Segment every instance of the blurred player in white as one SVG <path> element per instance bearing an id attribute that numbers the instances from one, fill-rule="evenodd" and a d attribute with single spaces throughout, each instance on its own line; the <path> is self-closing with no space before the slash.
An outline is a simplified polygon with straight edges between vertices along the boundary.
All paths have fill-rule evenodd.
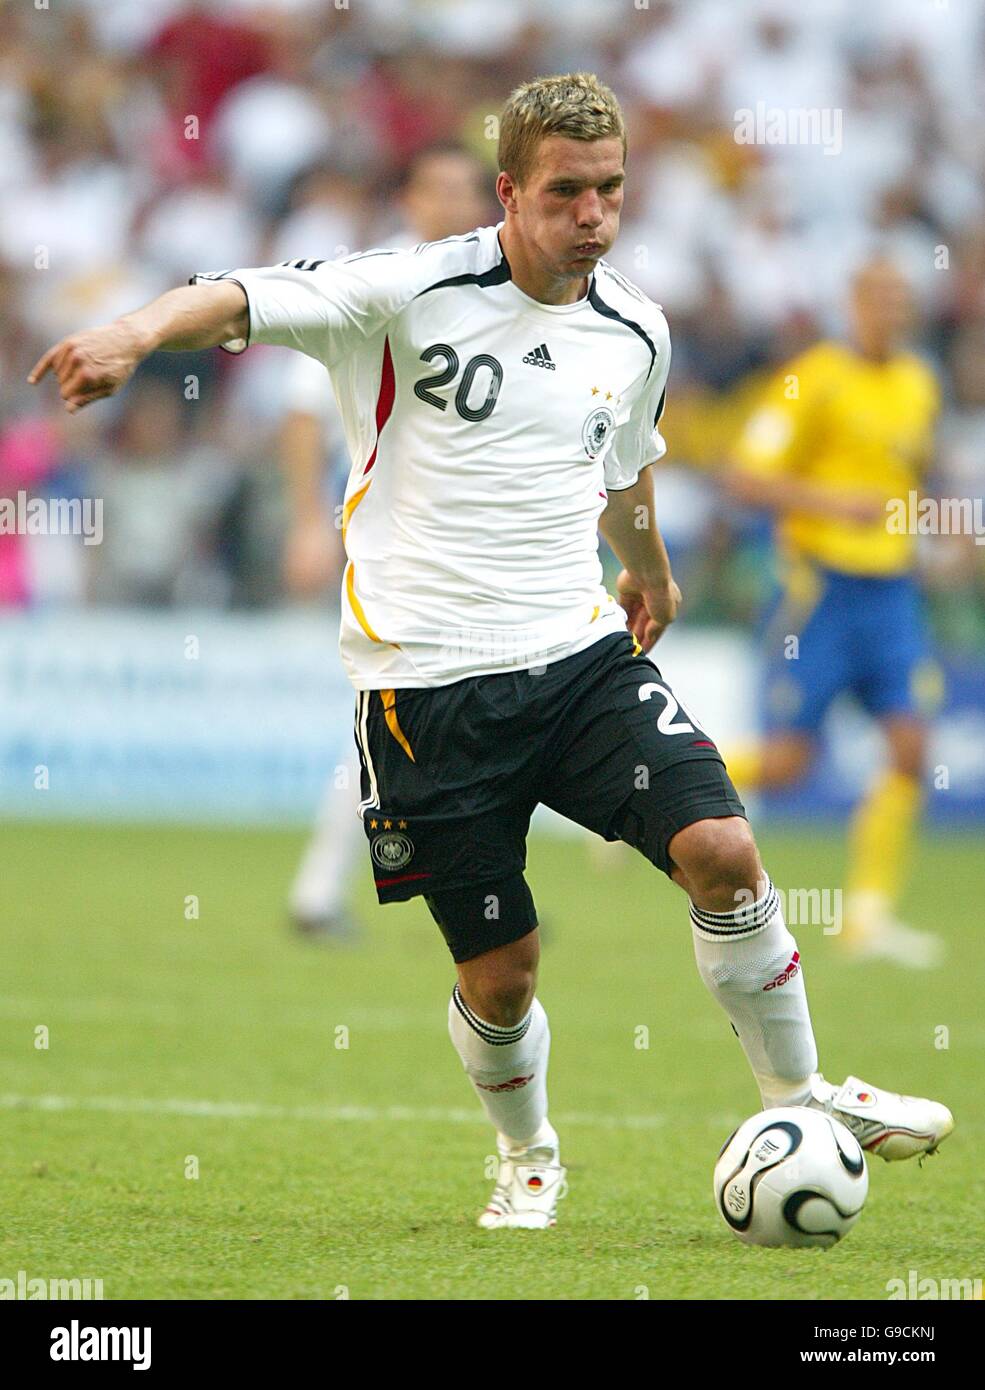
<path id="1" fill-rule="evenodd" d="M 331 492 L 328 462 L 344 442 L 329 376 L 322 363 L 301 353 L 293 355 L 285 386 L 285 415 L 281 431 L 280 454 L 288 491 L 289 527 L 285 545 L 284 574 L 288 591 L 299 599 L 313 598 L 338 585 L 344 558 Z M 358 813 L 360 766 L 354 742 L 343 773 L 328 779 L 313 834 L 306 847 L 290 891 L 289 908 L 293 923 L 300 932 L 328 940 L 352 941 L 359 932 L 346 906 L 358 859 L 361 869 L 365 836 Z M 403 227 L 385 246 L 401 250 L 467 232 L 484 221 L 491 210 L 482 164 L 466 147 L 451 142 L 427 146 L 414 156 L 407 169 L 399 198 Z"/>
<path id="2" fill-rule="evenodd" d="M 541 803 L 608 840 L 624 839 L 685 892 L 697 971 L 742 1046 L 764 1106 L 806 1105 L 841 1119 L 868 1150 L 893 1161 L 934 1151 L 954 1126 L 947 1107 L 875 1088 L 853 1076 L 837 1086 L 821 1076 L 799 953 L 719 751 L 650 661 L 637 659 L 676 617 L 680 596 L 656 522 L 652 465 L 666 452 L 659 430 L 670 364 L 669 329 L 660 309 L 604 259 L 618 232 L 625 176 L 626 130 L 616 97 L 591 74 L 569 74 L 526 83 L 511 94 L 500 122 L 499 223 L 406 252 L 382 248 L 334 262 L 316 259 L 205 275 L 115 323 L 64 339 L 41 357 L 29 379 L 54 371 L 69 412 L 116 391 L 151 350 L 269 342 L 306 352 L 329 367 L 352 461 L 343 514 L 344 572 L 340 650 L 356 692 L 355 735 L 360 751 L 363 825 L 381 903 L 422 895 L 452 954 L 458 976 L 447 1008 L 450 1039 L 498 1137 L 499 1177 L 479 1225 L 548 1229 L 566 1185 L 558 1135 L 548 1117 L 549 1023 L 536 991 L 540 947 L 536 909 L 524 875 L 529 817 Z M 625 567 L 617 580 L 620 601 L 606 592 L 598 552 L 599 527 Z M 596 931 L 600 989 L 609 945 L 603 917 Z"/>

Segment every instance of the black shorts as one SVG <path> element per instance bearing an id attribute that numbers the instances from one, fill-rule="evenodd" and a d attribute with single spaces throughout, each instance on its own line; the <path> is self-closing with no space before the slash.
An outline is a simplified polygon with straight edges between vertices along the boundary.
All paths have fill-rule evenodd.
<path id="1" fill-rule="evenodd" d="M 362 815 L 381 904 L 424 895 L 458 961 L 526 935 L 537 924 L 533 903 L 523 878 L 530 816 L 539 802 L 610 841 L 623 839 L 669 875 L 668 843 L 681 829 L 703 818 L 745 815 L 714 742 L 674 696 L 658 669 L 635 650 L 631 635 L 620 633 L 605 637 L 581 652 L 538 669 L 479 676 L 440 687 L 360 692 L 357 697 L 356 738 L 361 760 Z"/>

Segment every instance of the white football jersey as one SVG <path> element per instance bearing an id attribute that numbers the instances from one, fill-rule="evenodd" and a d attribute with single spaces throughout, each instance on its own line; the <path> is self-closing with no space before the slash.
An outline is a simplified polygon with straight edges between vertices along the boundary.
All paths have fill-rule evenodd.
<path id="1" fill-rule="evenodd" d="M 230 278 L 242 285 L 249 302 L 249 338 L 224 345 L 234 352 L 256 342 L 294 347 L 323 363 L 329 371 L 352 463 L 343 512 L 344 571 L 340 646 L 344 667 L 357 690 L 444 685 L 467 677 L 547 665 L 625 627 L 625 613 L 603 586 L 596 528 L 610 491 L 628 488 L 666 450 L 658 431 L 670 359 L 669 331 L 660 308 L 603 260 L 598 263 L 585 299 L 559 307 L 538 302 L 515 286 L 497 234 L 503 223 L 407 250 L 372 250 L 336 261 L 308 260 L 193 277 L 193 281 Z"/>

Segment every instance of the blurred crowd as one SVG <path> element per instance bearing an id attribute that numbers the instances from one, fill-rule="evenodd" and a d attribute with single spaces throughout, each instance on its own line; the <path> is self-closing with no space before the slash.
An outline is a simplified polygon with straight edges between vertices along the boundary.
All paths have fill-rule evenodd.
<path id="1" fill-rule="evenodd" d="M 751 622 L 763 597 L 770 537 L 763 523 L 725 504 L 715 477 L 766 373 L 820 336 L 842 332 L 849 275 L 871 251 L 888 252 L 908 274 L 916 306 L 914 344 L 939 371 L 945 401 L 930 487 L 943 496 L 982 496 L 985 476 L 985 5 L 967 0 L 635 0 L 190 0 L 61 0 L 47 8 L 0 3 L 0 498 L 20 489 L 104 498 L 104 540 L 100 547 L 0 535 L 0 605 L 91 603 L 258 605 L 283 602 L 284 485 L 275 458 L 285 403 L 282 351 L 155 355 L 121 397 L 70 417 L 58 409 L 50 381 L 33 392 L 23 381 L 39 352 L 67 332 L 113 318 L 201 271 L 341 254 L 398 238 L 407 216 L 401 193 L 414 154 L 442 140 L 463 143 L 488 172 L 487 222 L 495 222 L 496 114 L 514 84 L 544 73 L 591 69 L 616 89 L 627 115 L 630 149 L 623 231 L 610 259 L 666 309 L 675 350 L 664 425 L 670 453 L 657 481 L 661 520 L 695 621 Z M 923 558 L 939 638 L 947 648 L 985 649 L 985 548 L 961 536 L 928 543 Z M 740 112 L 837 111 L 839 125 L 807 145 L 737 139 Z"/>

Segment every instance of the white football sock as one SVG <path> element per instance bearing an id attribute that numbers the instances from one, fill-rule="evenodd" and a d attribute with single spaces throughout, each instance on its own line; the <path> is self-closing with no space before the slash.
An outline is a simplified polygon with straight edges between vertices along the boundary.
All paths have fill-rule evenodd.
<path id="1" fill-rule="evenodd" d="M 456 983 L 449 1005 L 449 1034 L 488 1117 L 497 1130 L 501 1150 L 528 1146 L 535 1141 L 556 1144 L 556 1136 L 547 1122 L 547 1077 L 550 1037 L 547 1015 L 538 1000 L 534 1000 L 526 1017 L 514 1026 L 504 1027 L 488 1024 L 477 1016 L 464 1001 Z"/>
<path id="2" fill-rule="evenodd" d="M 764 1108 L 804 1103 L 810 1096 L 810 1080 L 817 1067 L 817 1054 L 796 942 L 785 925 L 779 897 L 768 878 L 765 894 L 754 903 L 730 913 L 710 912 L 691 904 L 690 913 L 698 970 L 708 989 L 728 1014 L 756 1078 Z"/>
<path id="3" fill-rule="evenodd" d="M 365 835 L 357 810 L 360 792 L 360 763 L 354 746 L 345 765 L 347 785 L 336 787 L 334 776 L 330 779 L 323 795 L 315 828 L 303 856 L 290 891 L 289 901 L 292 912 L 299 917 L 316 919 L 329 916 L 338 911 L 344 900 L 356 863 L 361 860 Z"/>

